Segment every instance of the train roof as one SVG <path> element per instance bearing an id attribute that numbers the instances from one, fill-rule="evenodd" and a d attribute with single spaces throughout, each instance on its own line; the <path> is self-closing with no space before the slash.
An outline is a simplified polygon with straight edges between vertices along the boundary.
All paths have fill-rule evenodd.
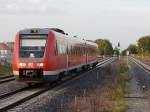
<path id="1" fill-rule="evenodd" d="M 88 44 L 91 45 L 98 47 L 98 46 L 95 42 L 90 40 L 91 41 L 87 40 L 86 41 L 87 46 Z"/>
<path id="2" fill-rule="evenodd" d="M 47 34 L 51 31 L 56 31 L 54 32 L 60 33 L 66 35 L 66 33 L 62 30 L 58 28 L 32 28 L 28 29 L 24 29 L 20 31 L 19 30 L 19 34 Z"/>
<path id="3" fill-rule="evenodd" d="M 62 30 L 58 28 L 30 28 L 28 29 L 24 29 L 19 31 L 19 34 L 47 34 L 51 31 L 58 32 L 56 33 L 61 34 L 65 35 L 68 37 L 70 36 L 68 36 L 67 35 L 69 35 Z M 69 39 L 73 38 L 71 39 L 77 40 L 81 42 L 82 41 L 83 43 L 83 41 L 87 43 L 85 44 L 94 45 L 92 46 L 97 46 L 97 45 L 94 41 L 81 39 L 77 37 L 72 37 Z"/>

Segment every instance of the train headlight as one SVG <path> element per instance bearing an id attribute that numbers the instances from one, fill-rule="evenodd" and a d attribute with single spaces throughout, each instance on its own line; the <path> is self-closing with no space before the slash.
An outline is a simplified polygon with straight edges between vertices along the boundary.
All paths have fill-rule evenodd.
<path id="1" fill-rule="evenodd" d="M 22 67 L 24 65 L 21 63 L 19 63 L 19 66 Z"/>
<path id="2" fill-rule="evenodd" d="M 40 63 L 40 66 L 43 67 L 45 65 L 42 63 Z"/>
<path id="3" fill-rule="evenodd" d="M 45 65 L 42 63 L 37 63 L 38 68 L 39 67 L 43 67 Z"/>
<path id="4" fill-rule="evenodd" d="M 26 63 L 19 63 L 20 68 L 21 67 L 25 67 L 26 65 Z"/>

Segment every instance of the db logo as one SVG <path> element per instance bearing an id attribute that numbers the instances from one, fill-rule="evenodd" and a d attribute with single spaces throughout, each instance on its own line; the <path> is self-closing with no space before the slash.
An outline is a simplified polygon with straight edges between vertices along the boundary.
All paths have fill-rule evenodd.
<path id="1" fill-rule="evenodd" d="M 33 63 L 28 63 L 28 67 L 33 67 Z"/>

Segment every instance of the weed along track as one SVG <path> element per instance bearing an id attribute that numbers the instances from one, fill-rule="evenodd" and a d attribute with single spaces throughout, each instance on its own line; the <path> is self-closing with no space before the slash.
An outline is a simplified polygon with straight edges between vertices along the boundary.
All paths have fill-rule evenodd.
<path id="1" fill-rule="evenodd" d="M 150 76 L 149 72 L 150 70 L 147 65 L 136 59 L 132 57 L 130 57 L 130 59 L 129 66 L 130 64 L 129 71 L 129 75 L 130 79 L 129 84 L 129 93 L 124 97 L 127 99 L 129 107 L 127 111 L 128 112 L 149 112 L 150 109 L 149 98 L 145 93 L 145 92 L 149 91 L 149 85 L 150 79 L 149 81 Z"/>
<path id="2" fill-rule="evenodd" d="M 114 64 L 112 64 L 110 68 L 110 65 L 102 66 L 89 71 L 83 75 L 78 76 L 80 77 L 73 78 L 73 80 L 67 81 L 68 82 L 62 84 L 58 87 L 57 87 L 52 90 L 48 91 L 43 95 L 41 97 L 41 95 L 19 106 L 10 110 L 11 111 L 21 111 L 25 112 L 30 110 L 35 111 L 48 111 L 53 112 L 53 111 L 57 112 L 61 111 L 70 112 L 78 110 L 83 111 L 81 110 L 87 111 L 91 109 L 93 110 L 113 109 L 110 107 L 114 104 L 110 102 L 112 101 L 111 100 L 112 96 L 114 99 L 115 95 L 119 93 L 115 91 L 113 93 L 115 94 L 110 96 L 109 96 L 112 92 L 109 92 L 114 90 L 112 84 L 114 81 L 121 77 L 122 81 L 124 78 L 126 81 L 126 77 L 123 75 L 117 77 L 119 78 L 115 79 L 113 78 L 114 76 L 114 72 L 112 68 Z M 123 101 L 117 102 L 116 100 L 116 102 L 118 106 L 120 102 L 122 103 L 122 102 L 126 105 Z M 108 89 L 109 90 L 107 94 L 109 94 L 108 96 L 105 96 L 106 95 L 105 93 Z M 116 85 L 119 83 L 117 82 L 118 83 L 114 85 Z M 111 85 L 112 88 L 110 88 Z M 98 77 L 96 76 L 99 75 Z M 121 87 L 116 87 L 119 88 Z M 97 96 L 100 95 L 102 96 Z M 23 107 L 23 111 L 22 109 Z"/>
<path id="3" fill-rule="evenodd" d="M 49 85 L 51 86 L 47 85 L 43 85 L 38 87 L 36 87 L 36 85 L 33 87 L 27 87 L 23 88 L 20 90 L 15 91 L 11 93 L 5 94 L 2 96 L 0 96 L 0 111 L 6 111 L 12 108 L 13 108 L 18 105 L 22 104 L 27 101 L 41 94 L 46 92 L 47 91 L 51 91 L 53 93 L 54 90 L 52 90 L 60 86 L 60 89 L 62 84 L 66 85 L 65 84 L 65 83 L 69 83 L 72 80 L 74 80 L 74 78 L 79 78 L 83 75 L 77 75 L 77 77 L 72 78 L 74 77 L 72 77 L 68 79 L 64 80 L 62 80 L 62 81 L 58 83 L 59 82 L 54 82 Z M 101 62 L 100 63 L 98 66 L 98 67 L 102 66 L 107 63 L 111 63 L 113 61 L 117 59 L 115 58 L 111 58 L 104 60 Z M 95 68 L 93 69 L 88 70 L 88 72 L 93 70 L 97 68 Z M 78 74 L 82 74 L 86 72 L 84 71 L 84 72 Z"/>

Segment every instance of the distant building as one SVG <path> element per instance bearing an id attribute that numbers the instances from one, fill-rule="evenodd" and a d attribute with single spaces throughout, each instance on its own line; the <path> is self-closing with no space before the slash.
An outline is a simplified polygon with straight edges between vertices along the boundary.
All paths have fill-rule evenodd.
<path id="1" fill-rule="evenodd" d="M 14 46 L 14 42 L 6 42 L 6 45 L 10 48 L 11 52 L 13 52 Z"/>
<path id="2" fill-rule="evenodd" d="M 7 43 L 0 43 L 0 61 L 6 61 L 11 63 L 13 50 L 13 42 L 9 42 Z"/>

